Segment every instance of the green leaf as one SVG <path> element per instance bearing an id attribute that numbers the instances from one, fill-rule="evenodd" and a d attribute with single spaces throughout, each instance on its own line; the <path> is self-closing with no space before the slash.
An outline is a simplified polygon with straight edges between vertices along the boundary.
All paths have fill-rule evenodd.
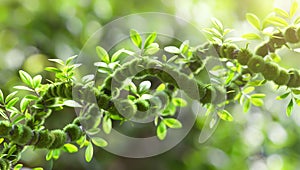
<path id="1" fill-rule="evenodd" d="M 253 94 L 252 93 L 251 98 L 263 98 L 267 95 L 260 93 L 256 93 L 258 94 Z"/>
<path id="2" fill-rule="evenodd" d="M 65 143 L 67 144 L 64 144 L 64 149 L 69 153 L 73 153 L 78 152 L 78 148 L 74 145 L 69 143 Z"/>
<path id="3" fill-rule="evenodd" d="M 92 160 L 93 154 L 93 146 L 91 142 L 88 143 L 90 144 L 88 144 L 86 149 L 85 152 L 85 158 L 87 162 L 90 162 Z"/>
<path id="4" fill-rule="evenodd" d="M 20 70 L 19 73 L 19 75 L 22 81 L 26 84 L 31 87 L 33 87 L 33 80 L 31 76 L 26 72 L 22 70 Z"/>
<path id="5" fill-rule="evenodd" d="M 73 55 L 75 56 L 69 57 L 66 61 L 66 65 L 68 65 L 77 57 L 79 56 L 77 55 Z"/>
<path id="6" fill-rule="evenodd" d="M 277 100 L 282 100 L 289 96 L 290 94 L 290 92 L 288 92 L 284 94 L 276 97 Z"/>
<path id="7" fill-rule="evenodd" d="M 226 110 L 221 110 L 223 111 L 218 111 L 217 113 L 219 117 L 223 120 L 228 121 L 233 121 L 233 118 L 231 114 Z"/>
<path id="8" fill-rule="evenodd" d="M 4 96 L 2 90 L 0 88 L 0 103 L 4 103 Z"/>
<path id="9" fill-rule="evenodd" d="M 156 132 L 157 136 L 160 140 L 164 140 L 167 134 L 167 129 L 166 124 L 162 121 L 161 121 L 157 128 Z"/>
<path id="10" fill-rule="evenodd" d="M 73 100 L 67 100 L 63 102 L 63 105 L 70 107 L 79 107 L 79 108 L 83 106 L 77 102 Z"/>
<path id="11" fill-rule="evenodd" d="M 189 41 L 187 40 L 185 41 L 181 44 L 180 49 L 181 53 L 183 54 L 187 52 L 189 48 Z"/>
<path id="12" fill-rule="evenodd" d="M 48 59 L 48 60 L 59 64 L 63 66 L 65 65 L 64 61 L 60 59 Z"/>
<path id="13" fill-rule="evenodd" d="M 110 61 L 109 56 L 105 49 L 99 46 L 97 46 L 96 49 L 97 54 L 101 61 L 106 62 L 104 63 L 109 63 Z"/>
<path id="14" fill-rule="evenodd" d="M 286 111 L 286 115 L 289 117 L 291 114 L 294 106 L 294 102 L 293 99 L 291 99 L 287 107 Z"/>
<path id="15" fill-rule="evenodd" d="M 261 24 L 259 19 L 256 15 L 251 13 L 247 13 L 246 16 L 247 21 L 255 28 L 258 30 L 261 30 Z"/>
<path id="16" fill-rule="evenodd" d="M 245 87 L 247 88 L 243 89 L 243 93 L 246 94 L 248 94 L 254 91 L 255 89 L 256 88 L 252 86 L 248 86 L 250 87 Z"/>
<path id="17" fill-rule="evenodd" d="M 171 53 L 176 54 L 180 54 L 181 53 L 180 49 L 176 48 L 178 47 L 172 46 L 168 46 L 164 48 L 165 51 Z"/>
<path id="18" fill-rule="evenodd" d="M 36 88 L 40 85 L 42 80 L 42 76 L 40 75 L 36 75 L 33 79 L 33 88 Z"/>
<path id="19" fill-rule="evenodd" d="M 26 86 L 14 86 L 13 88 L 20 90 L 24 90 L 34 92 L 34 90 Z"/>
<path id="20" fill-rule="evenodd" d="M 52 159 L 53 154 L 53 150 L 49 150 L 47 154 L 46 155 L 46 160 L 48 161 Z"/>
<path id="21" fill-rule="evenodd" d="M 109 134 L 111 132 L 112 126 L 112 120 L 106 115 L 103 119 L 102 127 L 104 132 L 107 134 Z"/>
<path id="22" fill-rule="evenodd" d="M 142 41 L 141 37 L 137 31 L 133 29 L 131 29 L 130 32 L 130 36 L 131 40 L 135 46 L 136 46 L 141 49 L 142 47 Z"/>
<path id="23" fill-rule="evenodd" d="M 146 39 L 144 44 L 144 48 L 146 48 L 155 41 L 156 37 L 157 37 L 157 33 L 155 32 L 151 33 Z"/>
<path id="24" fill-rule="evenodd" d="M 211 20 L 213 24 L 213 25 L 219 32 L 223 32 L 224 26 L 223 28 L 223 24 L 218 20 L 219 19 L 213 18 Z"/>
<path id="25" fill-rule="evenodd" d="M 254 33 L 245 33 L 247 34 L 243 34 L 242 37 L 243 38 L 249 40 L 260 40 L 261 38 L 258 34 Z"/>
<path id="26" fill-rule="evenodd" d="M 15 166 L 13 170 L 20 170 L 23 166 L 23 164 L 19 164 L 15 165 Z"/>
<path id="27" fill-rule="evenodd" d="M 279 17 L 275 16 L 272 16 L 268 18 L 267 17 L 266 22 L 267 22 L 276 26 L 285 27 L 287 27 L 289 25 L 287 21 Z"/>
<path id="28" fill-rule="evenodd" d="M 107 141 L 102 138 L 98 137 L 94 137 L 92 138 L 91 138 L 94 145 L 101 147 L 104 147 L 108 145 Z"/>
<path id="29" fill-rule="evenodd" d="M 5 103 L 7 103 L 19 92 L 17 91 L 10 93 L 7 97 L 6 96 Z"/>
<path id="30" fill-rule="evenodd" d="M 166 118 L 164 119 L 163 120 L 164 124 L 170 128 L 181 128 L 182 126 L 181 122 L 178 120 L 174 118 Z"/>
<path id="31" fill-rule="evenodd" d="M 152 55 L 156 53 L 160 50 L 159 45 L 157 43 L 153 43 L 151 44 L 145 49 L 144 54 L 145 55 Z"/>
<path id="32" fill-rule="evenodd" d="M 264 101 L 262 99 L 258 98 L 251 98 L 250 100 L 252 104 L 259 107 L 263 105 L 264 103 Z"/>
<path id="33" fill-rule="evenodd" d="M 31 169 L 33 170 L 43 170 L 43 168 L 41 167 L 37 167 L 35 168 Z"/>
<path id="34" fill-rule="evenodd" d="M 251 105 L 250 100 L 248 97 L 243 104 L 243 112 L 246 113 L 249 111 Z"/>
<path id="35" fill-rule="evenodd" d="M 49 71 L 47 72 L 61 73 L 63 72 L 59 69 L 54 67 L 47 67 L 43 70 Z"/>
<path id="36" fill-rule="evenodd" d="M 93 128 L 86 130 L 86 133 L 89 135 L 94 135 L 100 132 L 100 128 L 96 127 L 97 128 Z M 99 123 L 96 124 L 100 124 L 100 120 Z M 96 125 L 95 124 L 95 126 L 96 126 Z"/>
<path id="37" fill-rule="evenodd" d="M 175 106 L 182 107 L 183 107 L 187 106 L 187 103 L 184 99 L 180 98 L 174 98 L 173 97 L 172 102 Z"/>
<path id="38" fill-rule="evenodd" d="M 296 25 L 300 23 L 300 16 L 298 16 L 294 21 L 295 26 Z"/>
<path id="39" fill-rule="evenodd" d="M 159 85 L 156 89 L 157 92 L 162 91 L 166 90 L 165 89 L 165 83 L 164 85 L 163 83 Z"/>
<path id="40" fill-rule="evenodd" d="M 294 0 L 292 4 L 291 3 L 290 12 L 290 17 L 293 17 L 297 11 L 298 7 L 298 2 L 295 0 Z"/>
<path id="41" fill-rule="evenodd" d="M 19 100 L 19 97 L 16 97 L 12 99 L 5 105 L 6 108 L 10 108 L 16 104 Z"/>
<path id="42" fill-rule="evenodd" d="M 25 98 L 29 100 L 38 100 L 40 98 L 34 95 L 26 95 Z"/>
<path id="43" fill-rule="evenodd" d="M 128 51 L 123 48 L 119 50 L 114 53 L 111 58 L 111 62 L 114 62 L 118 60 L 121 54 L 125 52 L 126 51 Z"/>
<path id="44" fill-rule="evenodd" d="M 274 11 L 275 13 L 285 18 L 289 18 L 289 15 L 287 11 L 286 13 L 286 11 L 279 8 L 275 8 Z"/>
<path id="45" fill-rule="evenodd" d="M 300 90 L 298 89 L 293 89 L 292 92 L 297 95 L 300 95 Z"/>
<path id="46" fill-rule="evenodd" d="M 1 115 L 4 119 L 8 120 L 9 119 L 7 115 L 2 111 L 4 110 L 0 110 L 0 117 Z"/>

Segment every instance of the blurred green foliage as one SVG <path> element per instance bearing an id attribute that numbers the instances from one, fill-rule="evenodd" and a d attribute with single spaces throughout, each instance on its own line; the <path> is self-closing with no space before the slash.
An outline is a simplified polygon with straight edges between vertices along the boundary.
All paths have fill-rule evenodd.
<path id="1" fill-rule="evenodd" d="M 110 21 L 129 14 L 145 12 L 162 12 L 177 15 L 189 21 L 200 28 L 210 25 L 210 18 L 215 17 L 221 20 L 225 26 L 248 31 L 252 29 L 249 25 L 245 26 L 245 13 L 250 12 L 254 13 L 261 18 L 265 17 L 272 9 L 274 5 L 272 0 L 192 0 L 188 1 L 176 0 L 155 0 L 151 1 L 131 0 L 127 1 L 111 0 L 42 0 L 0 0 L 0 87 L 7 93 L 11 91 L 11 87 L 20 81 L 17 76 L 17 71 L 21 68 L 33 75 L 40 74 L 51 80 L 53 78 L 42 70 L 52 64 L 47 61 L 48 58 L 60 58 L 64 59 L 78 53 L 90 36 L 97 30 Z M 76 154 L 65 154 L 58 160 L 54 162 L 45 162 L 45 151 L 35 151 L 29 150 L 23 153 L 23 163 L 29 167 L 44 165 L 45 169 L 73 169 L 134 170 L 142 169 L 147 170 L 155 169 L 160 170 L 227 170 L 231 169 L 270 170 L 285 170 L 300 169 L 300 147 L 300 116 L 296 113 L 290 118 L 285 117 L 284 110 L 280 102 L 273 102 L 276 95 L 265 87 L 262 91 L 269 93 L 266 99 L 266 110 L 251 109 L 251 113 L 243 114 L 240 106 L 231 106 L 230 110 L 234 115 L 236 121 L 232 123 L 222 122 L 216 132 L 206 144 L 198 144 L 199 131 L 196 127 L 178 146 L 164 154 L 150 158 L 142 159 L 132 159 L 115 156 L 99 148 L 95 149 L 95 159 L 90 163 L 86 163 L 83 158 L 83 152 Z M 66 113 L 58 113 L 49 118 L 47 125 L 51 127 L 60 126 L 60 119 L 71 119 L 68 113 L 72 114 L 72 109 Z M 283 57 L 284 65 L 299 67 L 297 63 L 296 54 L 292 52 L 285 52 L 286 56 L 293 57 Z M 296 108 L 294 112 L 298 112 L 299 108 Z"/>

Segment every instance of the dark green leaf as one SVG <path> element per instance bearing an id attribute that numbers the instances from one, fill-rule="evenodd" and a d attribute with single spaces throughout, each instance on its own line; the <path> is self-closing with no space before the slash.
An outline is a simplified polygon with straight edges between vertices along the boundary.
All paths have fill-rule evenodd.
<path id="1" fill-rule="evenodd" d="M 131 40 L 133 43 L 135 45 L 139 48 L 141 49 L 142 47 L 142 41 L 141 37 L 137 31 L 132 29 L 131 31 L 130 29 L 130 36 Z"/>
<path id="2" fill-rule="evenodd" d="M 164 140 L 167 134 L 167 128 L 164 122 L 162 121 L 161 121 L 157 128 L 156 135 L 157 133 L 157 137 L 161 140 Z"/>
<path id="3" fill-rule="evenodd" d="M 276 97 L 277 100 L 281 100 L 284 99 L 290 95 L 290 92 L 288 92 L 284 94 Z"/>

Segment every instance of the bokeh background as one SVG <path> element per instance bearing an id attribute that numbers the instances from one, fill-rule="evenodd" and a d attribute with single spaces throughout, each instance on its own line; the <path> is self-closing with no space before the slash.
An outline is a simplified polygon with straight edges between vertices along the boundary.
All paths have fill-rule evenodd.
<path id="1" fill-rule="evenodd" d="M 53 58 L 65 59 L 71 56 L 78 54 L 91 35 L 106 24 L 120 17 L 132 14 L 146 12 L 162 12 L 178 16 L 200 28 L 210 26 L 212 17 L 218 18 L 226 26 L 234 29 L 233 35 L 237 36 L 254 30 L 245 20 L 245 13 L 251 12 L 262 18 L 272 11 L 275 6 L 288 10 L 291 2 L 280 0 L 187 0 L 154 0 L 150 1 L 132 0 L 121 1 L 117 0 L 12 0 L 0 0 L 0 87 L 6 94 L 13 91 L 12 86 L 20 82 L 17 70 L 22 69 L 33 75 L 40 74 L 49 79 L 53 78 L 44 71 L 44 67 L 53 65 L 46 59 Z M 250 113 L 244 114 L 241 107 L 237 104 L 228 106 L 235 118 L 235 122 L 221 122 L 214 135 L 204 144 L 198 144 L 199 128 L 195 127 L 181 143 L 170 151 L 154 157 L 142 159 L 132 159 L 121 157 L 111 154 L 100 148 L 96 148 L 94 158 L 91 163 L 85 163 L 83 150 L 76 154 L 63 154 L 58 160 L 51 162 L 45 162 L 45 150 L 29 150 L 23 153 L 21 162 L 28 167 L 42 166 L 46 169 L 61 170 L 69 169 L 76 170 L 154 170 L 230 170 L 234 169 L 245 170 L 292 170 L 300 169 L 300 125 L 299 106 L 294 109 L 293 115 L 288 119 L 285 115 L 285 110 L 288 100 L 280 101 L 275 100 L 276 96 L 282 93 L 271 90 L 272 84 L 267 84 L 266 86 L 257 90 L 267 94 L 265 101 L 265 107 L 261 109 L 252 107 Z M 71 110 L 53 114 L 48 120 L 46 125 L 53 128 L 61 127 L 73 118 L 75 113 Z M 282 57 L 282 64 L 286 67 L 293 67 L 300 68 L 298 54 L 284 48 L 280 53 Z"/>

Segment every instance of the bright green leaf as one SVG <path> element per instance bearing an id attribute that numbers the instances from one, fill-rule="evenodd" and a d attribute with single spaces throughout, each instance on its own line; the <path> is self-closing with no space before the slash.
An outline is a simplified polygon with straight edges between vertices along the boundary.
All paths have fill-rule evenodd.
<path id="1" fill-rule="evenodd" d="M 163 120 L 164 124 L 170 128 L 181 128 L 182 126 L 181 122 L 178 120 L 174 118 L 166 118 L 164 119 Z"/>
<path id="2" fill-rule="evenodd" d="M 48 161 L 52 159 L 53 154 L 53 150 L 49 150 L 47 154 L 46 155 L 46 160 Z"/>
<path id="3" fill-rule="evenodd" d="M 251 100 L 247 98 L 243 104 L 243 112 L 246 113 L 249 111 L 251 105 L 250 101 Z"/>
<path id="4" fill-rule="evenodd" d="M 85 152 L 85 158 L 87 162 L 90 162 L 92 160 L 93 154 L 93 145 L 90 141 L 89 144 L 88 144 L 86 149 Z"/>
<path id="5" fill-rule="evenodd" d="M 157 37 L 157 33 L 155 32 L 151 33 L 146 39 L 144 44 L 144 48 L 146 48 L 155 41 L 156 37 Z"/>
<path id="6" fill-rule="evenodd" d="M 293 17 L 297 11 L 298 7 L 298 2 L 295 0 L 294 0 L 292 4 L 291 3 L 290 12 L 290 17 Z"/>
<path id="7" fill-rule="evenodd" d="M 130 31 L 130 36 L 131 40 L 133 43 L 135 45 L 139 48 L 141 49 L 142 47 L 142 41 L 141 37 L 137 31 L 132 29 Z"/>
<path id="8" fill-rule="evenodd" d="M 253 94 L 252 93 L 251 98 L 263 98 L 267 95 L 260 93 L 256 93 L 258 94 Z"/>
<path id="9" fill-rule="evenodd" d="M 287 11 L 286 13 L 286 11 L 279 8 L 275 8 L 274 11 L 275 13 L 283 17 L 288 18 L 289 18 L 289 15 Z"/>
<path id="10" fill-rule="evenodd" d="M 26 84 L 31 87 L 33 86 L 33 80 L 31 76 L 26 72 L 22 70 L 20 70 L 19 73 L 19 75 L 22 81 Z"/>
<path id="11" fill-rule="evenodd" d="M 19 164 L 15 165 L 13 170 L 19 170 L 24 166 L 22 164 Z"/>
<path id="12" fill-rule="evenodd" d="M 5 108 L 10 108 L 16 104 L 19 100 L 19 97 L 16 97 L 12 99 L 5 105 L 7 107 Z"/>
<path id="13" fill-rule="evenodd" d="M 54 67 L 47 67 L 43 70 L 49 71 L 47 72 L 61 73 L 63 72 L 59 69 Z"/>
<path id="14" fill-rule="evenodd" d="M 291 114 L 294 106 L 294 102 L 293 99 L 291 99 L 287 107 L 286 111 L 286 115 L 289 117 Z"/>
<path id="15" fill-rule="evenodd" d="M 231 114 L 226 110 L 220 110 L 222 111 L 218 111 L 217 113 L 219 117 L 223 120 L 228 121 L 233 121 L 233 118 Z"/>
<path id="16" fill-rule="evenodd" d="M 102 138 L 98 137 L 94 137 L 92 138 L 91 138 L 94 145 L 101 147 L 104 147 L 108 145 L 107 141 Z"/>
<path id="17" fill-rule="evenodd" d="M 242 37 L 243 38 L 249 40 L 260 40 L 261 38 L 258 34 L 254 33 L 245 33 L 247 34 L 243 34 Z"/>
<path id="18" fill-rule="evenodd" d="M 188 104 L 187 103 L 184 99 L 180 98 L 173 98 L 172 101 L 175 106 L 182 107 L 184 107 Z"/>
<path id="19" fill-rule="evenodd" d="M 69 57 L 66 61 L 66 65 L 69 65 L 74 59 L 78 57 L 78 55 L 73 55 L 75 56 Z"/>
<path id="20" fill-rule="evenodd" d="M 250 100 L 252 104 L 259 107 L 263 105 L 264 103 L 262 99 L 258 98 L 251 98 Z"/>
<path id="21" fill-rule="evenodd" d="M 13 88 L 20 90 L 24 90 L 34 92 L 34 90 L 26 86 L 14 86 Z"/>
<path id="22" fill-rule="evenodd" d="M 42 80 L 42 76 L 40 75 L 36 75 L 33 79 L 33 88 L 36 88 L 40 85 Z"/>
<path id="23" fill-rule="evenodd" d="M 180 49 L 181 53 L 183 54 L 187 52 L 189 48 L 189 41 L 187 40 L 185 41 L 181 44 Z"/>
<path id="24" fill-rule="evenodd" d="M 78 148 L 74 145 L 69 143 L 65 143 L 67 144 L 64 144 L 64 148 L 67 152 L 72 153 L 78 152 Z"/>
<path id="25" fill-rule="evenodd" d="M 246 16 L 247 21 L 255 28 L 258 30 L 261 30 L 261 24 L 259 19 L 256 15 L 251 13 L 247 13 Z"/>
<path id="26" fill-rule="evenodd" d="M 167 134 L 167 129 L 166 124 L 162 121 L 161 121 L 157 128 L 156 132 L 157 136 L 160 140 L 164 140 Z"/>
<path id="27" fill-rule="evenodd" d="M 109 63 L 110 61 L 109 56 L 105 49 L 99 46 L 97 46 L 96 49 L 97 54 L 101 61 L 106 62 L 104 63 Z"/>
<path id="28" fill-rule="evenodd" d="M 156 91 L 164 91 L 165 89 L 165 83 L 164 85 L 163 83 L 159 85 L 156 89 Z"/>
<path id="29" fill-rule="evenodd" d="M 287 21 L 279 17 L 275 16 L 270 16 L 272 17 L 267 18 L 266 22 L 267 22 L 276 26 L 285 27 L 287 27 L 289 25 Z"/>
<path id="30" fill-rule="evenodd" d="M 31 169 L 33 170 L 43 170 L 43 168 L 41 167 L 37 167 L 35 168 Z"/>
<path id="31" fill-rule="evenodd" d="M 8 120 L 9 119 L 7 115 L 2 111 L 4 110 L 0 110 L 0 117 L 1 115 L 4 119 Z"/>
<path id="32" fill-rule="evenodd" d="M 250 87 L 245 87 L 247 88 L 243 89 L 243 93 L 246 94 L 248 94 L 254 91 L 256 89 L 252 86 L 248 86 Z"/>

